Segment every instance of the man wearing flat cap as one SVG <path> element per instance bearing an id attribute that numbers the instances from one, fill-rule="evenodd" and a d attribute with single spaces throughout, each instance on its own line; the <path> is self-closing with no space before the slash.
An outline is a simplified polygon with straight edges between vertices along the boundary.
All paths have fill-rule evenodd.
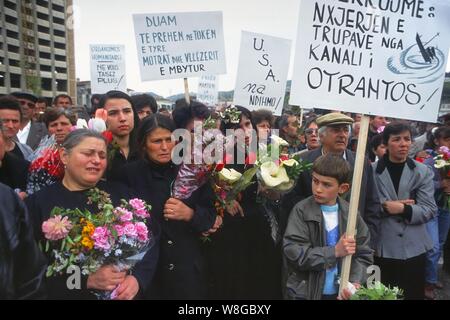
<path id="1" fill-rule="evenodd" d="M 317 118 L 316 122 L 319 128 L 319 136 L 321 143 L 321 147 L 317 149 L 312 150 L 301 155 L 302 159 L 312 163 L 320 156 L 327 153 L 332 153 L 340 155 L 349 163 L 352 169 L 355 167 L 355 153 L 347 148 L 351 124 L 354 122 L 353 119 L 341 113 L 333 112 Z M 360 195 L 358 210 L 369 228 L 371 236 L 371 247 L 374 248 L 377 240 L 380 220 L 381 206 L 369 161 L 366 157 L 364 167 Z M 311 171 L 305 171 L 300 176 L 295 187 L 292 192 L 286 195 L 283 201 L 283 209 L 289 214 L 294 205 L 298 202 L 312 195 L 312 180 Z M 345 197 L 348 202 L 351 195 L 349 191 Z"/>
<path id="2" fill-rule="evenodd" d="M 34 113 L 35 105 L 38 99 L 37 97 L 30 93 L 24 92 L 15 92 L 10 95 L 15 97 L 21 105 L 22 115 L 22 119 L 20 129 L 17 138 L 20 143 L 26 144 L 34 150 L 38 147 L 39 143 L 43 137 L 47 135 L 47 130 L 44 124 L 32 121 Z"/>

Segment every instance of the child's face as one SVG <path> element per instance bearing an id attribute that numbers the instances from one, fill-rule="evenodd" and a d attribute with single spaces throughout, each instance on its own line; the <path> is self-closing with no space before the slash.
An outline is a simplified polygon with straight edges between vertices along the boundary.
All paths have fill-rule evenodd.
<path id="1" fill-rule="evenodd" d="M 320 175 L 313 171 L 312 176 L 312 191 L 316 202 L 321 205 L 336 205 L 336 200 L 338 195 L 344 193 L 349 190 L 349 184 L 345 183 L 339 184 L 335 178 Z"/>

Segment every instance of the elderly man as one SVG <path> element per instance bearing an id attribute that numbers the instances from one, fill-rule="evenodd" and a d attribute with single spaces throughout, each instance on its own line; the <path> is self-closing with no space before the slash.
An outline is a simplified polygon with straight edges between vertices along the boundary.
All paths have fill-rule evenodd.
<path id="1" fill-rule="evenodd" d="M 355 165 L 355 153 L 347 149 L 350 130 L 350 126 L 353 122 L 353 119 L 340 113 L 330 113 L 320 117 L 316 121 L 319 128 L 319 135 L 322 147 L 312 150 L 302 155 L 303 159 L 312 163 L 323 154 L 330 153 L 338 154 L 348 161 L 353 169 Z M 359 206 L 359 211 L 369 228 L 371 236 L 371 246 L 374 248 L 378 237 L 378 232 L 380 220 L 381 207 L 373 177 L 373 173 L 368 159 L 366 159 L 364 168 L 360 193 Z M 310 170 L 301 174 L 294 189 L 290 194 L 286 195 L 283 201 L 283 208 L 288 215 L 295 204 L 312 194 L 312 179 Z M 350 196 L 350 191 L 344 196 L 348 201 Z"/>
<path id="2" fill-rule="evenodd" d="M 34 114 L 35 105 L 37 101 L 37 97 L 32 94 L 23 92 L 17 92 L 10 94 L 17 99 L 20 104 L 22 112 L 22 119 L 19 132 L 18 131 L 17 137 L 20 143 L 26 144 L 31 147 L 34 151 L 38 146 L 42 138 L 47 135 L 47 130 L 44 124 L 32 121 Z"/>

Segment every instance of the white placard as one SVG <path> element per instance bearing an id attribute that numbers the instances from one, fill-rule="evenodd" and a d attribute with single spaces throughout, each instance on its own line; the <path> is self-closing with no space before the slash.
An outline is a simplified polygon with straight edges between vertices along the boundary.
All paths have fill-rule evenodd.
<path id="1" fill-rule="evenodd" d="M 195 77 L 205 74 L 221 74 L 226 73 L 226 66 L 224 44 L 222 12 L 195 12 L 190 13 L 135 14 L 133 16 L 139 63 L 142 81 Z"/>
<path id="2" fill-rule="evenodd" d="M 450 11 L 450 2 L 446 0 L 402 0 L 390 1 L 316 0 L 302 0 L 301 2 L 290 104 L 306 107 L 314 107 L 407 119 L 433 122 L 437 119 L 449 49 Z"/>
<path id="3" fill-rule="evenodd" d="M 121 45 L 90 45 L 91 59 L 91 90 L 93 94 L 103 94 L 111 90 L 118 90 L 126 92 L 127 88 L 126 79 L 125 54 L 125 46 Z"/>
<path id="4" fill-rule="evenodd" d="M 243 31 L 241 41 L 239 64 L 234 96 L 234 104 L 244 106 L 251 110 L 266 109 L 272 111 L 274 115 L 281 115 L 283 107 L 286 88 L 287 75 L 289 67 L 291 41 L 286 39 L 279 38 L 266 35 L 247 32 Z"/>
<path id="5" fill-rule="evenodd" d="M 212 75 L 204 75 L 199 78 L 198 86 L 197 99 L 198 101 L 203 103 L 208 106 L 216 106 L 218 103 L 218 76 Z"/>

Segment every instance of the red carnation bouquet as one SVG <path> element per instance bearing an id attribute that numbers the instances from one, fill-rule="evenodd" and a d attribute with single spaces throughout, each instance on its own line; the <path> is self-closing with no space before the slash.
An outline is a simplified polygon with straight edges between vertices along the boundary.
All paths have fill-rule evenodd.
<path id="1" fill-rule="evenodd" d="M 59 149 L 55 141 L 54 136 L 50 137 L 50 138 L 43 140 L 38 148 L 30 158 L 31 162 L 29 169 L 26 194 L 30 195 L 38 191 L 44 187 L 51 185 L 56 182 L 61 180 L 64 176 L 64 166 L 60 158 Z"/>

